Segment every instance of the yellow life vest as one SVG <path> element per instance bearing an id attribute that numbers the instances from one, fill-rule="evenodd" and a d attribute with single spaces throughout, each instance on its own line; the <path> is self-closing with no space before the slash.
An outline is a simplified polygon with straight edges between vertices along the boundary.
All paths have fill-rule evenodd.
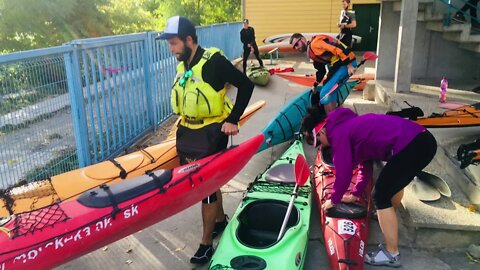
<path id="1" fill-rule="evenodd" d="M 231 111 L 233 106 L 231 102 L 226 95 L 226 88 L 224 87 L 218 92 L 202 78 L 202 70 L 205 63 L 217 52 L 223 54 L 218 48 L 207 48 L 204 52 L 200 61 L 189 70 L 185 72 L 184 63 L 180 62 L 177 66 L 177 72 L 171 94 L 171 102 L 173 113 L 181 116 L 181 120 L 180 125 L 194 129 L 198 129 L 203 127 L 212 123 L 217 123 L 221 122 L 227 118 Z"/>

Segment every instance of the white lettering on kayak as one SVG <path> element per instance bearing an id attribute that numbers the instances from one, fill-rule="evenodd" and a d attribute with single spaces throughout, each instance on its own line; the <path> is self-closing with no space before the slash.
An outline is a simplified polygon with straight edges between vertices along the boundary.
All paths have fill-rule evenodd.
<path id="1" fill-rule="evenodd" d="M 96 223 L 96 231 L 99 232 L 101 230 L 105 229 L 109 226 L 111 226 L 111 218 L 106 218 L 102 221 L 100 221 Z"/>
<path id="2" fill-rule="evenodd" d="M 0 270 L 5 270 L 5 263 L 2 263 Z"/>
<path id="3" fill-rule="evenodd" d="M 57 237 L 55 240 L 55 249 L 58 249 L 64 246 L 63 241 L 63 237 L 59 239 Z"/>
<path id="4" fill-rule="evenodd" d="M 131 205 L 131 208 L 124 211 L 124 215 L 125 219 L 127 219 L 134 216 L 134 215 L 138 214 L 138 206 L 136 205 Z"/>
<path id="5" fill-rule="evenodd" d="M 353 235 L 355 234 L 357 229 L 355 224 L 352 221 L 348 220 L 339 220 L 338 223 L 338 232 L 340 235 L 345 234 L 349 235 Z"/>
<path id="6" fill-rule="evenodd" d="M 190 165 L 186 165 L 186 167 L 181 168 L 176 172 L 179 173 L 183 173 L 188 172 L 195 169 L 201 165 L 197 164 L 188 164 Z"/>
<path id="7" fill-rule="evenodd" d="M 78 240 L 82 239 L 81 234 L 81 230 L 78 230 L 75 236 L 74 237 L 74 241 L 78 241 Z"/>
<path id="8" fill-rule="evenodd" d="M 365 244 L 364 244 L 363 240 L 360 240 L 360 243 L 359 254 L 362 258 L 364 255 L 364 248 Z"/>
<path id="9" fill-rule="evenodd" d="M 335 254 L 335 247 L 334 247 L 332 239 L 330 239 L 332 238 L 328 239 L 328 243 L 330 254 L 330 256 L 334 254 Z"/>
<path id="10" fill-rule="evenodd" d="M 34 260 L 38 258 L 41 252 L 45 249 L 52 247 L 56 250 L 63 249 L 68 242 L 76 242 L 84 238 L 92 235 L 92 231 L 91 227 L 95 226 L 95 231 L 98 232 L 106 229 L 112 225 L 112 219 L 109 217 L 107 217 L 100 221 L 99 221 L 94 225 L 90 225 L 80 229 L 73 233 L 67 235 L 63 237 L 55 238 L 55 240 L 51 241 L 46 244 L 42 246 L 36 247 L 22 254 L 17 256 L 13 259 L 13 263 L 17 263 L 17 261 L 24 263 L 28 261 Z M 132 205 L 130 209 L 129 208 L 131 216 L 138 214 L 138 206 Z M 5 263 L 2 263 L 0 270 L 5 270 Z"/>

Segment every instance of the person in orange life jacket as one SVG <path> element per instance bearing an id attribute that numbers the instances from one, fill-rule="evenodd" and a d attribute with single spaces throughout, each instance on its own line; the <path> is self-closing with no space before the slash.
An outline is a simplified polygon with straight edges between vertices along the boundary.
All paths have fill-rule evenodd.
<path id="1" fill-rule="evenodd" d="M 181 119 L 176 134 L 176 147 L 182 165 L 221 151 L 227 147 L 228 136 L 239 134 L 238 121 L 248 104 L 254 88 L 253 83 L 224 57 L 220 50 L 215 48 L 204 49 L 197 44 L 196 29 L 187 18 L 176 16 L 168 19 L 165 29 L 159 38 L 167 40 L 170 51 L 178 59 L 177 73 L 172 90 L 171 102 L 174 113 L 179 115 Z M 227 223 L 227 217 L 224 213 L 221 192 L 219 190 L 202 201 L 203 234 L 199 248 L 189 262 L 196 264 L 203 264 L 208 262 L 213 254 L 213 238 L 223 231 Z M 226 94 L 225 83 L 230 83 L 238 88 L 236 101 L 232 109 L 232 105 Z"/>
<path id="2" fill-rule="evenodd" d="M 345 80 L 355 72 L 357 63 L 356 62 L 356 57 L 349 47 L 346 46 L 338 40 L 327 35 L 319 35 L 312 37 L 311 41 L 307 43 L 306 39 L 301 33 L 294 33 L 290 39 L 290 44 L 292 44 L 293 48 L 301 52 L 308 52 L 308 56 L 313 62 L 314 67 L 317 69 L 316 76 L 316 82 L 314 83 L 312 91 L 316 94 L 317 87 L 322 81 L 325 75 L 327 66 L 329 71 L 325 80 L 324 80 L 322 89 L 320 93 L 320 103 L 324 105 L 327 113 L 331 112 L 336 108 L 338 99 L 336 91 L 330 93 L 330 92 L 336 84 Z"/>
<path id="3" fill-rule="evenodd" d="M 309 109 L 307 114 L 302 121 L 302 131 L 321 143 L 322 147 L 331 147 L 333 162 L 336 169 L 336 177 L 331 198 L 321 206 L 325 211 L 340 202 L 355 202 L 364 191 L 368 181 L 373 179 L 373 160 L 379 160 L 387 162 L 381 171 L 375 183 L 372 197 L 377 210 L 378 219 L 386 245 L 380 245 L 377 250 L 366 255 L 365 260 L 366 264 L 394 267 L 401 267 L 398 245 L 398 223 L 395 209 L 399 206 L 403 195 L 403 190 L 423 168 L 427 166 L 436 154 L 437 142 L 431 133 L 423 127 L 409 120 L 396 116 L 377 114 L 356 115 L 352 110 L 345 108 L 338 108 L 329 114 L 327 118 L 318 111 Z M 349 192 L 347 191 L 352 178 L 352 168 L 358 167 L 359 171 L 354 188 Z"/>
<path id="4" fill-rule="evenodd" d="M 252 49 L 254 54 L 260 65 L 261 66 L 263 66 L 263 62 L 259 55 L 259 52 L 258 47 L 255 40 L 255 33 L 254 28 L 249 26 L 249 21 L 250 20 L 246 19 L 243 22 L 243 27 L 240 33 L 241 42 L 243 43 L 243 72 L 246 73 L 247 61 Z"/>
<path id="5" fill-rule="evenodd" d="M 342 7 L 343 7 L 341 11 L 339 21 L 337 25 L 340 29 L 340 33 L 338 34 L 336 38 L 340 40 L 341 42 L 349 47 L 352 47 L 352 35 L 353 35 L 352 31 L 356 26 L 357 25 L 356 20 L 355 13 L 353 10 L 349 10 L 350 4 L 350 0 L 342 0 Z"/>

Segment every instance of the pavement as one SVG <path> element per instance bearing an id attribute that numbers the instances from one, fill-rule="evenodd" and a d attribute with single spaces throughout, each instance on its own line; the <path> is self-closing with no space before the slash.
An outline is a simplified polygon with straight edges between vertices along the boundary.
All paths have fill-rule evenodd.
<path id="1" fill-rule="evenodd" d="M 457 166 L 451 157 L 456 145 L 460 142 L 469 140 L 474 134 L 458 136 L 453 142 L 447 138 L 439 140 L 442 156 L 437 159 L 430 171 L 438 173 L 449 183 L 453 194 L 452 199 L 442 198 L 442 203 L 428 204 L 419 201 L 407 190 L 403 204 L 403 208 L 399 210 L 400 217 L 399 221 L 400 251 L 402 255 L 402 269 L 423 270 L 463 269 L 467 270 L 480 269 L 480 265 L 469 261 L 465 255 L 466 248 L 473 243 L 480 244 L 479 233 L 480 216 L 478 212 L 466 210 L 476 196 L 475 185 L 465 187 L 470 193 L 464 191 L 464 186 L 456 183 L 456 168 L 448 169 Z M 113 269 L 194 269 L 205 270 L 206 266 L 199 267 L 189 263 L 189 259 L 197 249 L 201 234 L 200 203 L 174 216 L 107 246 L 61 266 L 56 269 L 102 269 L 106 267 Z M 406 94 L 392 93 L 392 82 L 378 82 L 374 87 L 376 101 L 364 100 L 362 92 L 354 91 L 344 104 L 361 114 L 369 112 L 380 113 L 403 106 L 402 99 L 407 98 L 412 99 L 410 103 L 427 108 L 438 111 L 438 89 L 429 90 L 421 86 L 413 86 L 414 93 Z M 267 101 L 267 105 L 242 127 L 239 134 L 233 138 L 233 143 L 237 144 L 261 132 L 264 127 L 291 98 L 307 89 L 306 87 L 288 82 L 277 76 L 272 76 L 269 84 L 265 87 L 256 87 L 250 103 L 263 99 Z M 283 153 L 287 146 L 283 144 L 257 154 L 238 175 L 222 188 L 225 213 L 231 216 L 237 207 L 248 184 L 271 163 Z M 304 269 L 309 270 L 330 269 L 320 226 L 317 205 L 312 211 L 308 249 Z M 313 68 L 304 56 L 294 54 L 284 56 L 267 67 L 278 68 L 293 67 L 296 73 L 314 74 Z M 378 243 L 382 241 L 382 235 L 377 221 L 371 220 L 367 251 L 375 248 Z M 140 147 L 160 142 L 168 133 L 171 121 L 139 144 Z M 305 144 L 306 160 L 312 165 L 316 150 Z M 368 63 L 357 72 L 372 72 L 375 63 Z M 453 91 L 449 98 L 456 96 L 461 97 L 472 94 L 459 89 L 458 93 Z M 476 183 L 474 178 L 466 172 L 462 172 L 463 181 Z M 382 269 L 388 268 L 365 265 L 365 270 Z M 442 225 L 435 224 L 432 219 L 443 221 Z M 464 99 L 471 103 L 471 95 Z"/>

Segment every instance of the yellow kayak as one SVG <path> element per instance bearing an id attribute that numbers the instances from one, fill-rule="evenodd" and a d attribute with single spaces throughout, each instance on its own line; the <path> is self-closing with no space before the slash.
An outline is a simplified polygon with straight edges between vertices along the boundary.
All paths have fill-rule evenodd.
<path id="1" fill-rule="evenodd" d="M 90 166 L 67 172 L 54 176 L 50 179 L 33 182 L 5 191 L 0 191 L 0 219 L 14 214 L 18 214 L 42 208 L 58 202 L 74 198 L 90 189 L 95 188 L 107 183 L 110 184 L 142 175 L 150 171 L 160 169 L 170 169 L 179 166 L 179 161 L 176 149 L 175 131 L 177 125 L 174 125 L 173 129 L 167 139 L 161 143 L 108 161 L 104 161 Z M 266 101 L 259 101 L 247 107 L 238 124 L 242 125 L 251 118 L 254 114 L 265 106 Z"/>

